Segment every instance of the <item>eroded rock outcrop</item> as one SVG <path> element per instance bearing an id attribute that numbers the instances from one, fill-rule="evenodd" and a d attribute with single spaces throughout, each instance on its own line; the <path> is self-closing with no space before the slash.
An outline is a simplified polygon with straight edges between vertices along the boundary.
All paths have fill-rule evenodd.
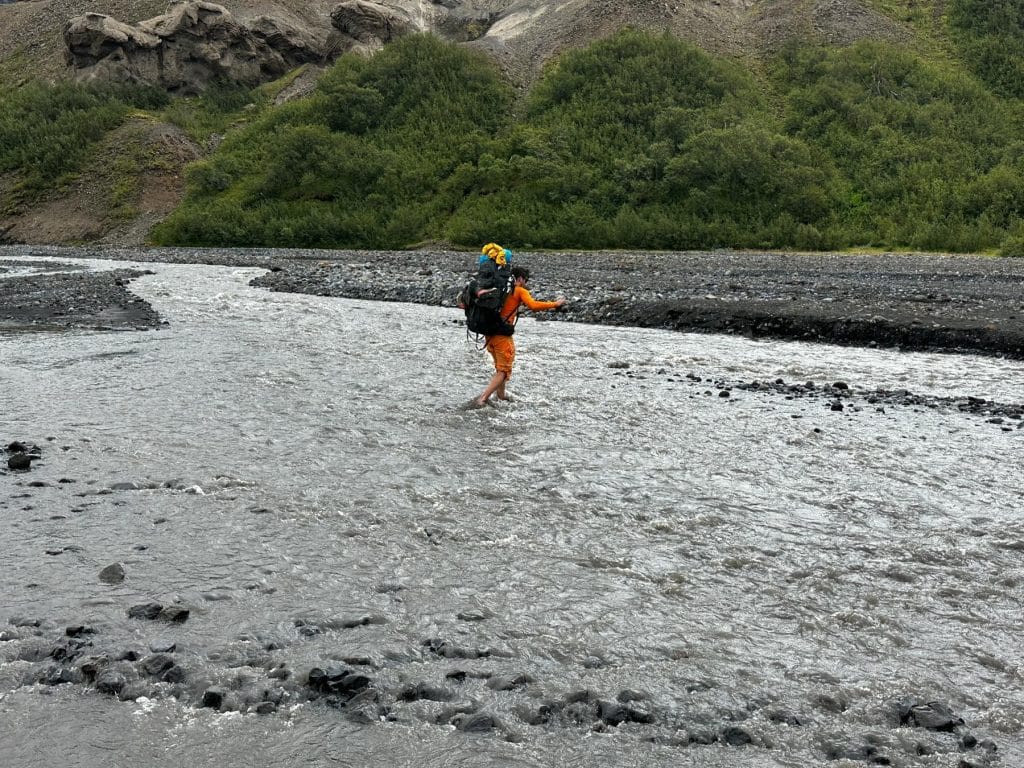
<path id="1" fill-rule="evenodd" d="M 363 0 L 347 0 L 336 7 L 331 14 L 332 24 L 338 31 L 352 40 L 365 46 L 377 47 L 405 35 L 420 29 L 407 11 L 401 8 Z"/>
<path id="2" fill-rule="evenodd" d="M 211 82 L 232 82 L 251 86 L 280 76 L 300 64 L 322 60 L 326 43 L 311 32 L 263 15 L 247 25 L 240 24 L 224 7 L 206 2 L 188 2 L 174 6 L 168 13 L 133 26 L 99 13 L 87 13 L 69 20 L 64 29 L 67 58 L 79 79 L 139 83 L 161 87 L 175 93 L 192 94 L 202 92 Z"/>

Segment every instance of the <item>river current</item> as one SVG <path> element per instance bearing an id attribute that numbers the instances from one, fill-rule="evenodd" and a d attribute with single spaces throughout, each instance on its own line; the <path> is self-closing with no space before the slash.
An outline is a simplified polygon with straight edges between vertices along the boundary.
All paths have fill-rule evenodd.
<path id="1" fill-rule="evenodd" d="M 67 625 L 88 624 L 105 647 L 140 646 L 168 638 L 194 692 L 209 684 L 239 691 L 281 664 L 300 676 L 333 660 L 360 658 L 383 690 L 423 683 L 445 688 L 452 700 L 393 700 L 390 718 L 365 723 L 317 700 L 282 706 L 269 715 L 219 710 L 156 690 L 126 702 L 84 685 L 32 684 L 24 627 L 0 645 L 0 766 L 184 766 L 857 766 L 882 756 L 894 765 L 1024 764 L 1022 435 L 961 412 L 907 408 L 830 410 L 828 401 L 738 390 L 721 397 L 712 379 L 836 382 L 1020 402 L 1024 362 L 962 355 L 914 354 L 522 319 L 510 402 L 474 411 L 461 408 L 491 376 L 488 357 L 466 338 L 455 309 L 272 293 L 247 285 L 260 269 L 146 264 L 154 273 L 131 284 L 169 323 L 157 331 L 0 334 L 2 437 L 39 444 L 45 460 L 30 473 L 2 475 L 0 631 L 32 616 L 56 639 Z M 613 701 L 635 691 L 651 722 L 530 724 L 523 713 L 581 694 Z M 892 703 L 907 698 L 945 703 L 993 753 L 891 718 Z M 192 616 L 180 626 L 126 618 L 128 606 L 153 600 L 188 605 Z M 490 715 L 500 727 L 462 730 L 443 713 L 457 707 Z M 124 565 L 123 583 L 101 583 L 99 571 L 115 561 Z M 480 656 L 436 653 L 439 639 Z M 730 724 L 747 735 L 732 741 L 721 734 Z M 487 684 L 518 676 L 515 686 Z"/>

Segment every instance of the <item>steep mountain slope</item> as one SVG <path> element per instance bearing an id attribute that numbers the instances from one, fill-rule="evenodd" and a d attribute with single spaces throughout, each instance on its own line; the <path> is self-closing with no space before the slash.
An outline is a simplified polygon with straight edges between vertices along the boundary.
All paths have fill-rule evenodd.
<path id="1" fill-rule="evenodd" d="M 912 42 L 914 31 L 906 21 L 910 0 L 575 0 L 387 0 L 381 4 L 363 0 L 227 0 L 221 4 L 242 25 L 265 15 L 324 40 L 324 64 L 349 48 L 374 49 L 382 44 L 378 37 L 332 23 L 332 14 L 342 4 L 400 21 L 403 28 L 428 31 L 491 54 L 511 82 L 528 87 L 551 58 L 627 27 L 672 34 L 711 52 L 745 60 L 753 69 L 793 39 L 843 45 L 863 39 Z M 150 227 L 174 208 L 181 195 L 184 165 L 211 149 L 192 144 L 173 126 L 155 125 L 133 134 L 133 142 L 108 139 L 94 164 L 40 203 L 0 213 L 0 239 L 24 242 L 84 242 L 98 240 L 136 244 L 144 242 Z M 164 0 L 17 0 L 0 3 L 0 88 L 39 79 L 54 81 L 73 77 L 62 32 L 68 20 L 91 12 L 134 25 L 168 12 Z M 149 165 L 153 156 L 167 183 L 151 184 Z M 15 180 L 0 173 L 0 201 Z M 298 83 L 307 92 L 317 73 L 314 67 Z M 942 11 L 942 0 L 922 4 L 937 15 Z"/>
<path id="2" fill-rule="evenodd" d="M 793 36 L 842 45 L 861 38 L 902 39 L 910 34 L 902 23 L 876 10 L 869 0 L 584 0 L 391 0 L 369 4 L 406 18 L 415 29 L 431 31 L 493 52 L 513 80 L 529 81 L 550 56 L 628 26 L 646 30 L 668 31 L 714 52 L 735 55 L 761 55 L 772 52 Z M 0 76 L 16 74 L 56 78 L 69 74 L 61 32 L 67 20 L 85 13 L 100 13 L 131 24 L 162 14 L 168 6 L 159 0 L 33 0 L 0 4 Z M 325 38 L 332 30 L 331 13 L 340 3 L 336 0 L 318 0 L 242 2 L 227 0 L 221 3 L 241 23 L 266 14 Z"/>

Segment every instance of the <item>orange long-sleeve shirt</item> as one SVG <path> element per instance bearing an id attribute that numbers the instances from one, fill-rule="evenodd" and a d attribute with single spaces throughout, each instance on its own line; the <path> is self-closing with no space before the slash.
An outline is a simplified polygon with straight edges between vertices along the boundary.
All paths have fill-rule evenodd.
<path id="1" fill-rule="evenodd" d="M 518 308 L 522 305 L 533 311 L 551 310 L 557 308 L 557 302 L 551 301 L 536 301 L 524 286 L 516 286 L 514 290 L 506 299 L 501 312 L 502 317 L 509 323 L 516 324 Z"/>

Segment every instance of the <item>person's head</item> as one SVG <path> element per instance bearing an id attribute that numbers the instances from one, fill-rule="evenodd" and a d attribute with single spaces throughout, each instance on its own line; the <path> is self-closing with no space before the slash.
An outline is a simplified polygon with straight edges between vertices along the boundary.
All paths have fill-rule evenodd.
<path id="1" fill-rule="evenodd" d="M 521 266 L 516 266 L 512 268 L 511 273 L 515 281 L 518 283 L 521 278 L 523 285 L 529 280 L 530 274 L 529 270 L 525 267 Z"/>

